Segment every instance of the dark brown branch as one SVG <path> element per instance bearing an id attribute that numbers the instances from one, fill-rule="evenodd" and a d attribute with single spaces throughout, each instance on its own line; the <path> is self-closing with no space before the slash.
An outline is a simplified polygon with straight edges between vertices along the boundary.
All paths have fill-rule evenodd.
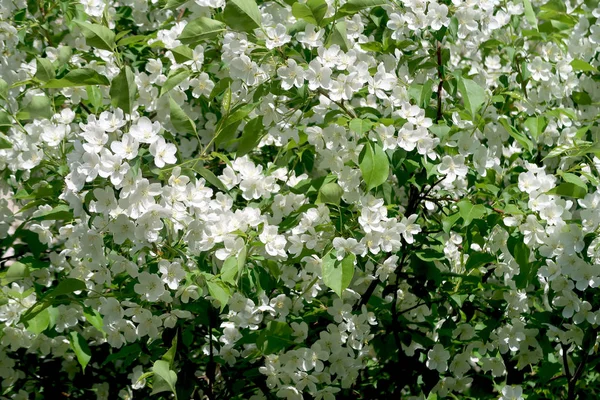
<path id="1" fill-rule="evenodd" d="M 357 311 L 361 309 L 363 305 L 366 305 L 376 288 L 380 282 L 381 281 L 377 278 L 372 281 L 367 289 L 363 294 L 359 303 L 355 306 L 354 311 Z"/>
<path id="2" fill-rule="evenodd" d="M 357 118 L 356 114 L 348 109 L 343 103 L 343 99 L 342 101 L 335 101 L 331 99 L 326 91 L 322 89 L 318 89 L 318 92 L 326 97 L 331 101 L 334 103 L 339 107 L 349 116 L 353 118 Z"/>
<path id="3" fill-rule="evenodd" d="M 577 395 L 576 390 L 576 385 L 583 373 L 588 360 L 591 347 L 595 344 L 597 336 L 598 328 L 594 329 L 591 329 L 587 331 L 584 337 L 582 345 L 582 355 L 581 360 L 574 373 L 571 377 L 570 372 L 566 361 L 565 350 L 563 346 L 563 357 L 565 365 L 565 372 L 568 379 L 568 389 L 567 400 L 575 400 Z"/>
<path id="4" fill-rule="evenodd" d="M 438 74 L 439 82 L 438 87 L 437 108 L 436 123 L 443 118 L 442 101 L 442 94 L 444 78 L 443 69 L 441 44 L 438 40 L 437 44 L 437 48 L 436 53 L 437 51 Z"/>
<path id="5" fill-rule="evenodd" d="M 79 104 L 88 114 L 89 115 L 93 114 L 91 110 L 82 102 L 79 103 Z"/>
<path id="6" fill-rule="evenodd" d="M 569 383 L 569 387 L 572 379 L 568 363 L 568 359 L 567 352 L 568 348 L 565 344 L 561 344 L 562 351 L 562 355 L 565 372 L 565 374 Z"/>
<path id="7" fill-rule="evenodd" d="M 213 352 L 212 331 L 212 313 L 210 309 L 209 311 L 208 319 L 209 323 L 209 361 L 207 367 L 206 375 L 208 379 L 208 393 L 207 395 L 209 400 L 215 400 L 215 396 L 213 387 L 214 383 L 216 367 L 214 360 Z"/>
<path id="8" fill-rule="evenodd" d="M 398 353 L 398 362 L 400 365 L 401 361 L 400 355 L 403 353 L 402 352 L 401 342 L 399 334 L 400 327 L 398 325 L 398 312 L 397 305 L 398 295 L 399 279 L 399 275 L 404 265 L 408 252 L 405 250 L 402 255 L 395 277 L 393 292 L 392 309 L 391 308 L 392 316 L 392 328 L 394 340 Z M 397 397 L 398 393 L 394 393 L 394 397 Z M 395 392 L 400 388 L 397 386 Z"/>

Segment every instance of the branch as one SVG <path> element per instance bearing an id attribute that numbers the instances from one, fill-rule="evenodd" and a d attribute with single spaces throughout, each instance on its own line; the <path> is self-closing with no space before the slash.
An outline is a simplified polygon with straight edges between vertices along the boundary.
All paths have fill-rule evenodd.
<path id="1" fill-rule="evenodd" d="M 216 366 L 214 360 L 213 354 L 212 331 L 212 313 L 209 309 L 208 322 L 209 320 L 209 361 L 207 367 L 206 375 L 208 379 L 208 386 L 209 386 L 207 395 L 209 400 L 215 400 L 215 397 L 213 389 L 213 385 L 214 383 Z"/>
<path id="2" fill-rule="evenodd" d="M 438 40 L 437 45 L 437 52 L 438 74 L 439 82 L 438 87 L 437 108 L 436 123 L 443 118 L 442 101 L 442 94 L 444 78 L 443 76 L 442 53 L 441 48 L 441 44 Z"/>
<path id="3" fill-rule="evenodd" d="M 587 331 L 584 337 L 582 345 L 582 349 L 583 353 L 582 358 L 573 375 L 569 376 L 570 372 L 567 365 L 565 360 L 565 369 L 566 375 L 568 379 L 568 391 L 567 400 L 575 400 L 576 396 L 576 385 L 583 373 L 588 360 L 591 347 L 595 344 L 597 336 L 598 328 L 594 328 Z M 563 346 L 563 359 L 566 359 L 565 352 Z"/>
<path id="4" fill-rule="evenodd" d="M 326 97 L 331 101 L 337 105 L 348 115 L 353 118 L 357 118 L 356 114 L 352 111 L 347 108 L 343 103 L 343 99 L 342 101 L 335 101 L 330 98 L 327 92 L 320 88 L 319 87 L 318 92 Z"/>
<path id="5" fill-rule="evenodd" d="M 394 341 L 397 348 L 398 354 L 398 364 L 402 363 L 400 357 L 402 353 L 401 343 L 399 334 L 397 301 L 398 299 L 399 273 L 402 269 L 408 253 L 405 249 L 402 255 L 400 262 L 397 269 L 398 273 L 396 273 L 393 292 L 393 298 L 391 311 L 392 315 L 392 326 Z M 396 397 L 397 393 L 394 393 L 394 397 Z M 399 388 L 397 387 L 395 391 Z"/>
<path id="6" fill-rule="evenodd" d="M 359 303 L 355 306 L 354 311 L 357 311 L 361 309 L 363 305 L 366 305 L 375 290 L 377 286 L 380 282 L 378 278 L 377 278 L 372 281 L 367 289 L 363 294 Z"/>
<path id="7" fill-rule="evenodd" d="M 568 359 L 567 352 L 568 349 L 566 345 L 561 343 L 562 355 L 564 368 L 565 370 L 565 374 L 569 383 L 569 386 L 572 379 L 568 363 Z M 569 392 L 570 392 L 570 388 L 569 387 Z"/>

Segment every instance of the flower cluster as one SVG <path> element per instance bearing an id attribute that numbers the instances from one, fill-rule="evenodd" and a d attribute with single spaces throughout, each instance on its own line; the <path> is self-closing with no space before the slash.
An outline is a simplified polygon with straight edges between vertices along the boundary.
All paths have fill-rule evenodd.
<path id="1" fill-rule="evenodd" d="M 598 397 L 600 386 L 595 369 L 600 327 L 600 127 L 600 9 L 594 0 L 402 0 L 398 1 L 352 0 L 266 1 L 249 0 L 46 0 L 4 2 L 0 17 L 0 399 L 48 398 L 64 392 L 77 399 L 147 398 L 158 393 L 175 398 L 291 399 L 460 398 L 504 399 Z"/>

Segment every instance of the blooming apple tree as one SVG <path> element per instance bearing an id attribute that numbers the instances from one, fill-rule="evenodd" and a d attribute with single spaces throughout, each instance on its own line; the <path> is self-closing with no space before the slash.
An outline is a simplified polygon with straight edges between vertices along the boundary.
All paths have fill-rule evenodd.
<path id="1" fill-rule="evenodd" d="M 600 306 L 600 6 L 596 0 L 106 0 L 2 0 L 0 16 L 0 398 L 5 399 L 369 399 L 591 399 L 600 396 L 599 356 Z"/>

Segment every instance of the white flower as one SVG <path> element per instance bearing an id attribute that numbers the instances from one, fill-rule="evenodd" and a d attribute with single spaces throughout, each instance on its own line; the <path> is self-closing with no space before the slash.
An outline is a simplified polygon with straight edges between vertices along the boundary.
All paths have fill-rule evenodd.
<path id="1" fill-rule="evenodd" d="M 205 72 L 201 72 L 197 78 L 190 80 L 190 86 L 192 89 L 192 95 L 194 98 L 198 98 L 203 95 L 208 98 L 213 89 L 215 85 L 210 79 L 209 75 Z"/>
<path id="2" fill-rule="evenodd" d="M 159 263 L 159 270 L 162 274 L 162 281 L 167 284 L 170 289 L 175 290 L 177 289 L 181 280 L 185 278 L 186 274 L 179 262 L 170 262 L 167 260 L 161 260 Z"/>
<path id="3" fill-rule="evenodd" d="M 514 385 L 510 386 L 504 386 L 501 392 L 503 394 L 497 399 L 500 400 L 523 400 L 523 394 L 522 387 L 519 385 Z"/>
<path id="4" fill-rule="evenodd" d="M 158 133 L 161 128 L 161 124 L 156 120 L 153 124 L 148 117 L 141 117 L 136 124 L 132 126 L 129 133 L 138 141 L 141 143 L 146 143 L 151 144 L 158 140 Z"/>
<path id="5" fill-rule="evenodd" d="M 125 133 L 120 141 L 113 141 L 110 146 L 112 151 L 117 155 L 124 159 L 131 160 L 136 157 L 138 153 L 139 143 L 134 136 L 129 133 Z"/>
<path id="6" fill-rule="evenodd" d="M 328 89 L 331 84 L 331 75 L 332 71 L 329 67 L 325 67 L 320 64 L 318 60 L 314 59 L 309 63 L 309 67 L 307 71 L 305 71 L 305 79 L 308 80 L 308 86 L 310 90 L 315 90 L 321 87 L 324 89 Z"/>
<path id="7" fill-rule="evenodd" d="M 414 242 L 413 235 L 417 234 L 417 233 L 421 232 L 421 227 L 417 224 L 414 223 L 418 217 L 415 213 L 407 218 L 405 216 L 400 223 L 400 230 L 406 242 L 410 244 Z"/>
<path id="8" fill-rule="evenodd" d="M 291 58 L 287 60 L 287 65 L 278 68 L 277 71 L 278 76 L 282 79 L 281 85 L 284 90 L 288 90 L 294 86 L 300 88 L 304 83 L 304 70 L 299 66 L 295 60 Z"/>
<path id="9" fill-rule="evenodd" d="M 432 349 L 428 351 L 427 355 L 427 359 L 426 366 L 430 369 L 436 369 L 440 373 L 445 372 L 448 368 L 448 361 L 450 357 L 450 353 L 440 344 L 436 344 Z"/>
<path id="10" fill-rule="evenodd" d="M 465 161 L 464 156 L 460 155 L 453 156 L 445 155 L 442 159 L 440 164 L 437 167 L 438 172 L 441 174 L 446 175 L 445 181 L 450 184 L 455 181 L 457 177 L 464 178 L 468 172 L 468 168 L 464 164 Z"/>
<path id="11" fill-rule="evenodd" d="M 154 162 L 157 167 L 161 168 L 165 166 L 165 164 L 173 164 L 177 162 L 175 155 L 177 148 L 172 144 L 165 142 L 164 138 L 160 137 L 150 145 L 150 152 L 154 157 Z"/>
<path id="12" fill-rule="evenodd" d="M 279 23 L 278 23 L 275 28 L 269 27 L 265 29 L 267 36 L 265 43 L 265 46 L 270 50 L 275 49 L 273 48 L 279 47 L 287 43 L 291 40 L 291 36 L 287 34 L 287 30 L 285 26 Z"/>
<path id="13" fill-rule="evenodd" d="M 147 273 L 149 272 L 143 271 L 138 276 L 138 281 L 140 282 L 134 285 L 134 291 L 141 296 L 142 299 L 152 302 L 156 302 L 165 292 L 164 283 L 158 275 Z"/>

